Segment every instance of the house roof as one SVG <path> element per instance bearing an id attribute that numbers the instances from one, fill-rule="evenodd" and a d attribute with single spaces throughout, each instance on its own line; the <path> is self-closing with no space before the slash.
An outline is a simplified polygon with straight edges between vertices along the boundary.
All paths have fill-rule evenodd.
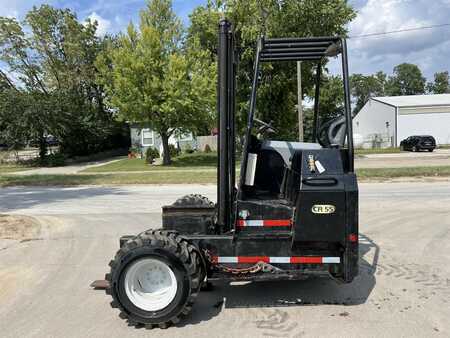
<path id="1" fill-rule="evenodd" d="M 392 106 L 401 108 L 404 107 L 418 107 L 441 106 L 450 106 L 450 94 L 436 94 L 434 95 L 418 95 L 400 96 L 380 97 L 376 97 L 372 98 L 373 100 L 387 104 Z"/>

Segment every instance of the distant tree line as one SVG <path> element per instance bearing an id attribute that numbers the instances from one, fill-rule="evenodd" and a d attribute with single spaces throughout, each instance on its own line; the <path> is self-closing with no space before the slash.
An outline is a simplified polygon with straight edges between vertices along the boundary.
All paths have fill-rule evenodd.
<path id="1" fill-rule="evenodd" d="M 403 63 L 394 67 L 392 75 L 388 77 L 386 74 L 380 71 L 375 74 L 371 75 L 353 74 L 350 79 L 351 83 L 351 93 L 354 100 L 354 113 L 360 112 L 360 110 L 371 97 L 380 96 L 393 96 L 450 93 L 449 75 L 449 71 L 438 72 L 434 74 L 434 81 L 427 83 L 426 79 L 417 65 L 408 63 Z"/>

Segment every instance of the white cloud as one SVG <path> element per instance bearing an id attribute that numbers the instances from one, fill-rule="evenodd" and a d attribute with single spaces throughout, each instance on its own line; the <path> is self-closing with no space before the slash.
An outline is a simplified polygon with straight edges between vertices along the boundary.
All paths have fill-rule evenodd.
<path id="1" fill-rule="evenodd" d="M 351 36 L 357 36 L 381 32 L 386 32 L 409 29 L 417 27 L 422 27 L 447 22 L 446 16 L 442 14 L 442 8 L 438 11 L 436 5 L 438 2 L 442 7 L 446 6 L 443 0 L 435 0 L 431 5 L 429 1 L 421 0 L 369 0 L 360 10 L 357 17 L 349 26 Z M 443 38 L 447 40 L 449 36 L 445 37 L 437 35 L 435 30 L 429 29 L 424 29 L 375 37 L 357 38 L 354 39 L 354 46 L 360 50 L 368 49 L 372 55 L 404 53 L 408 51 L 412 52 L 425 49 L 441 43 Z M 435 8 L 436 12 L 430 13 Z"/>
<path id="2" fill-rule="evenodd" d="M 18 20 L 19 20 L 19 14 L 17 10 L 13 10 L 8 14 L 5 16 L 12 19 L 13 18 L 14 18 Z"/>
<path id="3" fill-rule="evenodd" d="M 450 27 L 417 30 L 374 37 L 356 38 L 349 40 L 350 58 L 350 72 L 371 73 L 382 70 L 390 74 L 394 66 L 403 62 L 409 62 L 417 64 L 421 67 L 427 77 L 431 78 L 434 71 L 449 70 L 448 60 L 450 56 L 450 51 L 447 47 L 450 43 Z M 369 0 L 363 1 L 352 0 L 358 3 L 358 16 L 349 26 L 349 35 L 354 37 L 368 34 L 393 31 L 447 23 L 450 16 L 450 0 Z"/>
<path id="4" fill-rule="evenodd" d="M 88 17 L 92 22 L 96 21 L 98 25 L 97 26 L 97 34 L 98 36 L 102 36 L 104 35 L 110 30 L 111 26 L 111 21 L 104 18 L 99 15 L 95 12 L 92 12 Z"/>

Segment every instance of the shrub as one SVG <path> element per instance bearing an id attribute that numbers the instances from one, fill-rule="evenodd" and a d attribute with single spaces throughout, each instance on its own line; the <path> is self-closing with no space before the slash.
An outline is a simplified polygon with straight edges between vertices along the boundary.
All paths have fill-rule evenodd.
<path id="1" fill-rule="evenodd" d="M 173 158 L 179 155 L 179 150 L 174 146 L 176 145 L 170 144 L 169 145 L 169 153 L 171 158 Z"/>
<path id="2" fill-rule="evenodd" d="M 133 153 L 137 154 L 140 153 L 140 148 L 135 146 L 129 148 L 129 153 Z"/>
<path id="3" fill-rule="evenodd" d="M 56 153 L 52 154 L 46 155 L 44 159 L 43 160 L 43 165 L 49 167 L 53 167 L 64 166 L 66 161 L 66 158 L 64 154 L 60 153 Z"/>
<path id="4" fill-rule="evenodd" d="M 187 144 L 185 147 L 185 151 L 187 154 L 191 154 L 194 153 L 195 150 L 194 150 L 190 144 Z"/>
<path id="5" fill-rule="evenodd" d="M 159 158 L 160 156 L 158 150 L 154 149 L 156 148 L 149 147 L 148 149 L 147 147 L 145 159 L 146 163 L 150 164 L 153 163 L 154 159 Z"/>
<path id="6" fill-rule="evenodd" d="M 204 148 L 204 152 L 207 153 L 211 153 L 212 151 L 212 150 L 209 144 L 206 144 Z"/>

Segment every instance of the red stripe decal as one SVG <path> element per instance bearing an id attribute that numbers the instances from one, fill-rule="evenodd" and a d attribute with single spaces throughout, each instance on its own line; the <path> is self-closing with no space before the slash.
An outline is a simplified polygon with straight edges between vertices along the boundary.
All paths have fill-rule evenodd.
<path id="1" fill-rule="evenodd" d="M 241 227 L 250 226 L 245 224 L 247 223 L 245 222 L 262 222 L 262 226 L 267 227 L 289 226 L 291 226 L 293 222 L 289 219 L 281 220 L 248 220 L 238 219 L 236 222 L 236 226 Z"/>
<path id="2" fill-rule="evenodd" d="M 289 219 L 287 220 L 264 220 L 264 226 L 272 227 L 281 226 L 291 226 L 291 220 Z"/>
<path id="3" fill-rule="evenodd" d="M 218 262 L 218 256 L 211 256 L 211 263 L 217 264 Z"/>
<path id="4" fill-rule="evenodd" d="M 245 220 L 239 219 L 238 218 L 237 223 L 236 225 L 241 227 L 245 226 Z"/>
<path id="5" fill-rule="evenodd" d="M 257 263 L 261 261 L 267 263 L 269 263 L 270 260 L 269 257 L 265 256 L 239 256 L 238 259 L 238 263 Z"/>
<path id="6" fill-rule="evenodd" d="M 290 261 L 291 263 L 308 264 L 321 264 L 322 262 L 322 257 L 291 257 Z"/>
<path id="7" fill-rule="evenodd" d="M 351 233 L 353 234 L 349 234 L 348 238 L 350 242 L 358 242 L 358 236 L 359 235 L 355 234 Z"/>

